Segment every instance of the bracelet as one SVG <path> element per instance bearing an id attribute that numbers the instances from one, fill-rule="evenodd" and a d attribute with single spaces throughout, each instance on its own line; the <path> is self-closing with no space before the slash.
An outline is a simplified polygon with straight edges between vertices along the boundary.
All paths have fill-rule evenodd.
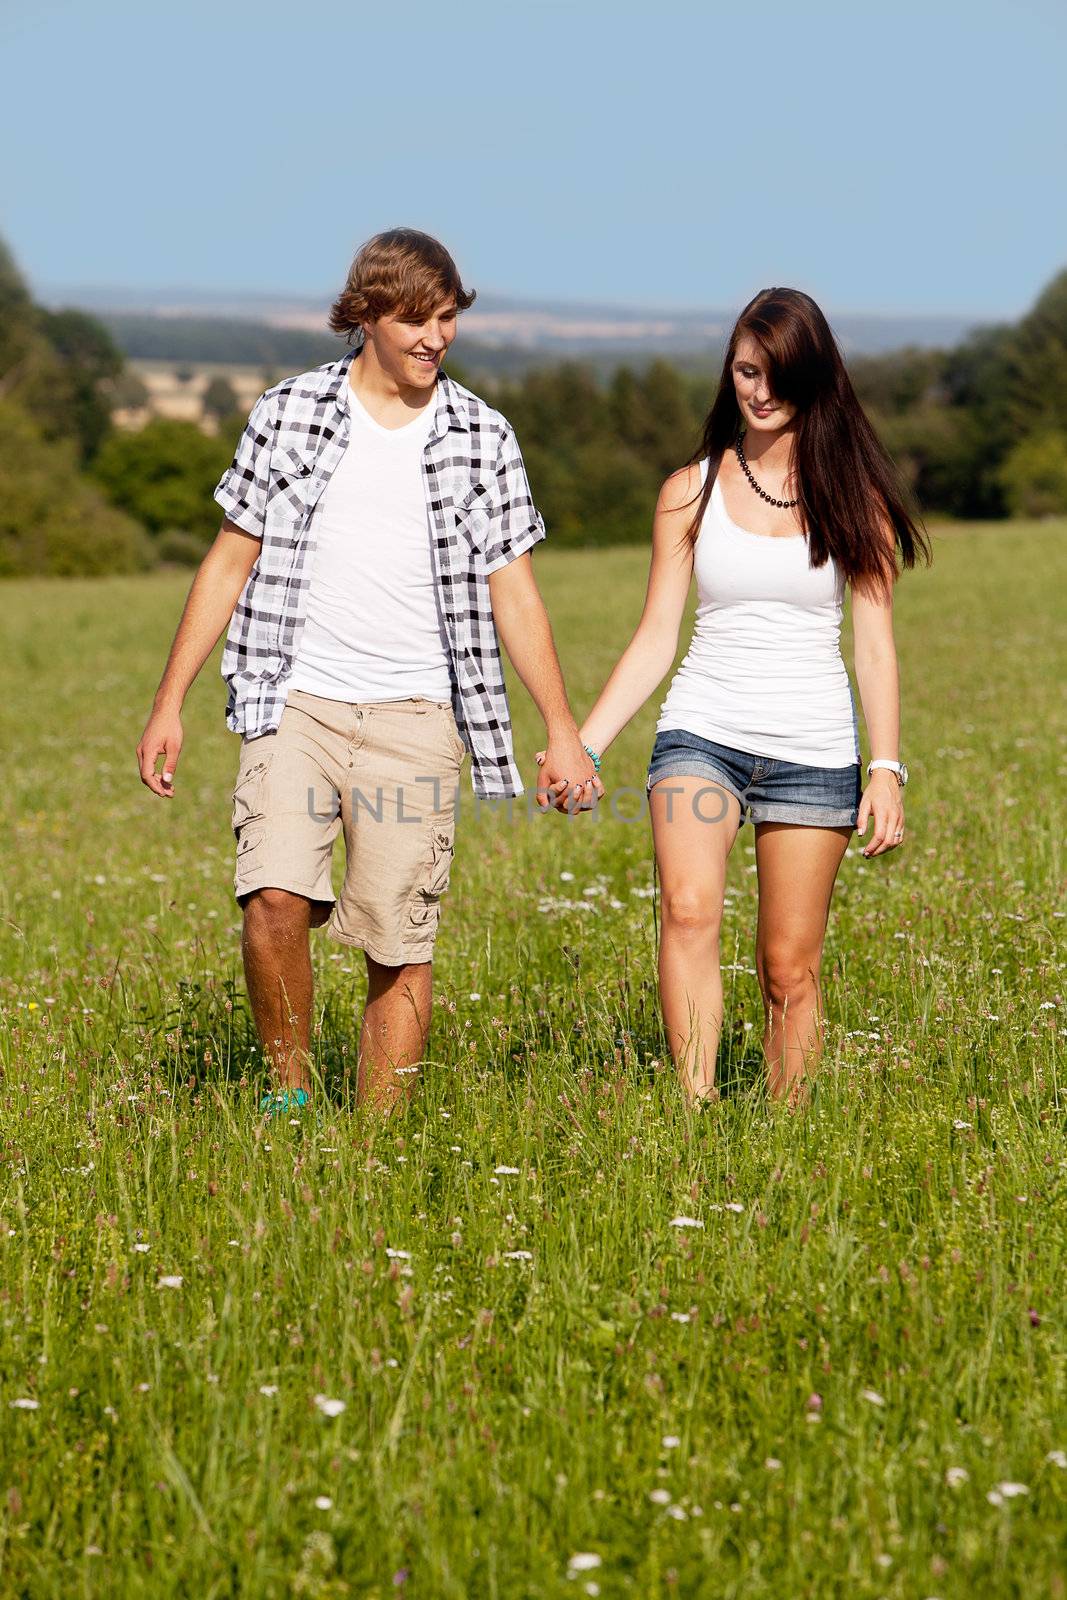
<path id="1" fill-rule="evenodd" d="M 601 756 L 586 744 L 583 748 L 592 761 L 594 766 L 595 773 L 599 775 L 601 767 Z"/>

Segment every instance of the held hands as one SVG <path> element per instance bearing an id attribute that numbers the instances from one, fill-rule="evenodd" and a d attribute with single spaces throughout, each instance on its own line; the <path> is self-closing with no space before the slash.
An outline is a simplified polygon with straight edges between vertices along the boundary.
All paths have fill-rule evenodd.
<path id="1" fill-rule="evenodd" d="M 536 793 L 538 807 L 543 812 L 551 807 L 563 814 L 573 815 L 576 810 L 592 810 L 606 791 L 576 731 L 572 735 L 558 736 L 550 741 L 548 748 L 537 752 L 536 759 L 540 769 Z"/>
<path id="2" fill-rule="evenodd" d="M 875 769 L 862 796 L 857 816 L 857 831 L 861 836 L 866 830 L 868 821 L 873 819 L 874 825 L 871 838 L 862 851 L 863 857 L 871 857 L 899 846 L 904 836 L 904 813 L 901 787 L 894 773 L 884 769 Z"/>

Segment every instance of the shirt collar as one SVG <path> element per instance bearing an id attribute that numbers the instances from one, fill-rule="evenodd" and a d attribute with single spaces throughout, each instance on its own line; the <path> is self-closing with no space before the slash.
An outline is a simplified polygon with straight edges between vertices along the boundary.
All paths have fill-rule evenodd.
<path id="1" fill-rule="evenodd" d="M 469 431 L 470 425 L 469 409 L 463 392 L 443 370 L 438 376 L 436 388 L 435 416 L 430 438 L 435 440 L 451 430 Z M 344 405 L 341 398 L 343 386 L 347 381 L 352 362 L 359 354 L 358 348 L 347 352 L 327 368 L 327 381 L 323 392 L 325 397 L 332 399 L 339 407 Z"/>

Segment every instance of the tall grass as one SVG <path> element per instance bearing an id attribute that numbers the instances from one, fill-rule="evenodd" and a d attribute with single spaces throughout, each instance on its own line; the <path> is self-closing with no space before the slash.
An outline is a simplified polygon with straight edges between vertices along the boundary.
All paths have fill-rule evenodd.
<path id="1" fill-rule="evenodd" d="M 1062 1596 L 1067 1487 L 1064 1302 L 1062 647 L 1056 624 L 1067 529 L 1054 524 L 939 531 L 934 570 L 905 579 L 897 604 L 910 784 L 906 849 L 870 863 L 851 847 L 835 895 L 825 962 L 828 1046 L 811 1108 L 793 1116 L 764 1097 L 753 960 L 755 877 L 750 827 L 732 853 L 723 947 L 728 1012 L 719 1107 L 689 1118 L 665 1062 L 655 988 L 648 822 L 476 813 L 468 792 L 440 941 L 431 1054 L 406 1117 L 378 1127 L 351 1105 L 363 973 L 359 954 L 315 938 L 322 1121 L 261 1128 L 254 1113 L 261 1070 L 240 975 L 227 800 L 237 760 L 214 662 L 191 694 L 174 803 L 156 802 L 137 782 L 133 754 L 185 586 L 176 576 L 6 584 L 8 692 L 0 703 L 4 819 L 0 1271 L 0 1593 L 24 1596 L 744 1596 Z M 576 706 L 586 708 L 636 619 L 645 577 L 641 552 L 546 553 L 537 560 Z M 633 789 L 615 810 L 637 812 L 656 707 L 651 704 L 608 755 L 608 782 Z M 537 748 L 536 718 L 515 692 L 518 749 Z"/>

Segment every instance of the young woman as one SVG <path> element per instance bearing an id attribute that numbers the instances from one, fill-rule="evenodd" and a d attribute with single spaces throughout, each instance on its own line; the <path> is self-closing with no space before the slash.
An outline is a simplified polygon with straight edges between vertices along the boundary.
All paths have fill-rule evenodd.
<path id="1" fill-rule="evenodd" d="M 905 506 L 895 471 L 863 413 L 826 320 L 813 299 L 797 290 L 765 289 L 744 309 L 731 336 L 720 383 L 696 456 L 663 484 L 655 513 L 650 577 L 641 621 L 580 733 L 590 752 L 603 752 L 661 682 L 673 661 L 691 578 L 697 579 L 698 610 L 692 643 L 663 703 L 647 779 L 661 896 L 660 993 L 670 1047 L 689 1101 L 712 1099 L 724 1002 L 718 953 L 727 858 L 747 811 L 754 825 L 759 898 L 755 962 L 765 1009 L 764 1044 L 772 1096 L 796 1098 L 821 1049 L 819 968 L 834 880 L 853 831 L 874 827 L 863 852 L 868 858 L 899 847 L 904 837 L 903 791 L 908 772 L 899 760 L 898 672 L 892 626 L 892 593 L 898 570 L 931 550 Z M 872 755 L 863 789 L 854 699 L 838 644 L 845 584 L 851 585 L 856 674 Z"/>

